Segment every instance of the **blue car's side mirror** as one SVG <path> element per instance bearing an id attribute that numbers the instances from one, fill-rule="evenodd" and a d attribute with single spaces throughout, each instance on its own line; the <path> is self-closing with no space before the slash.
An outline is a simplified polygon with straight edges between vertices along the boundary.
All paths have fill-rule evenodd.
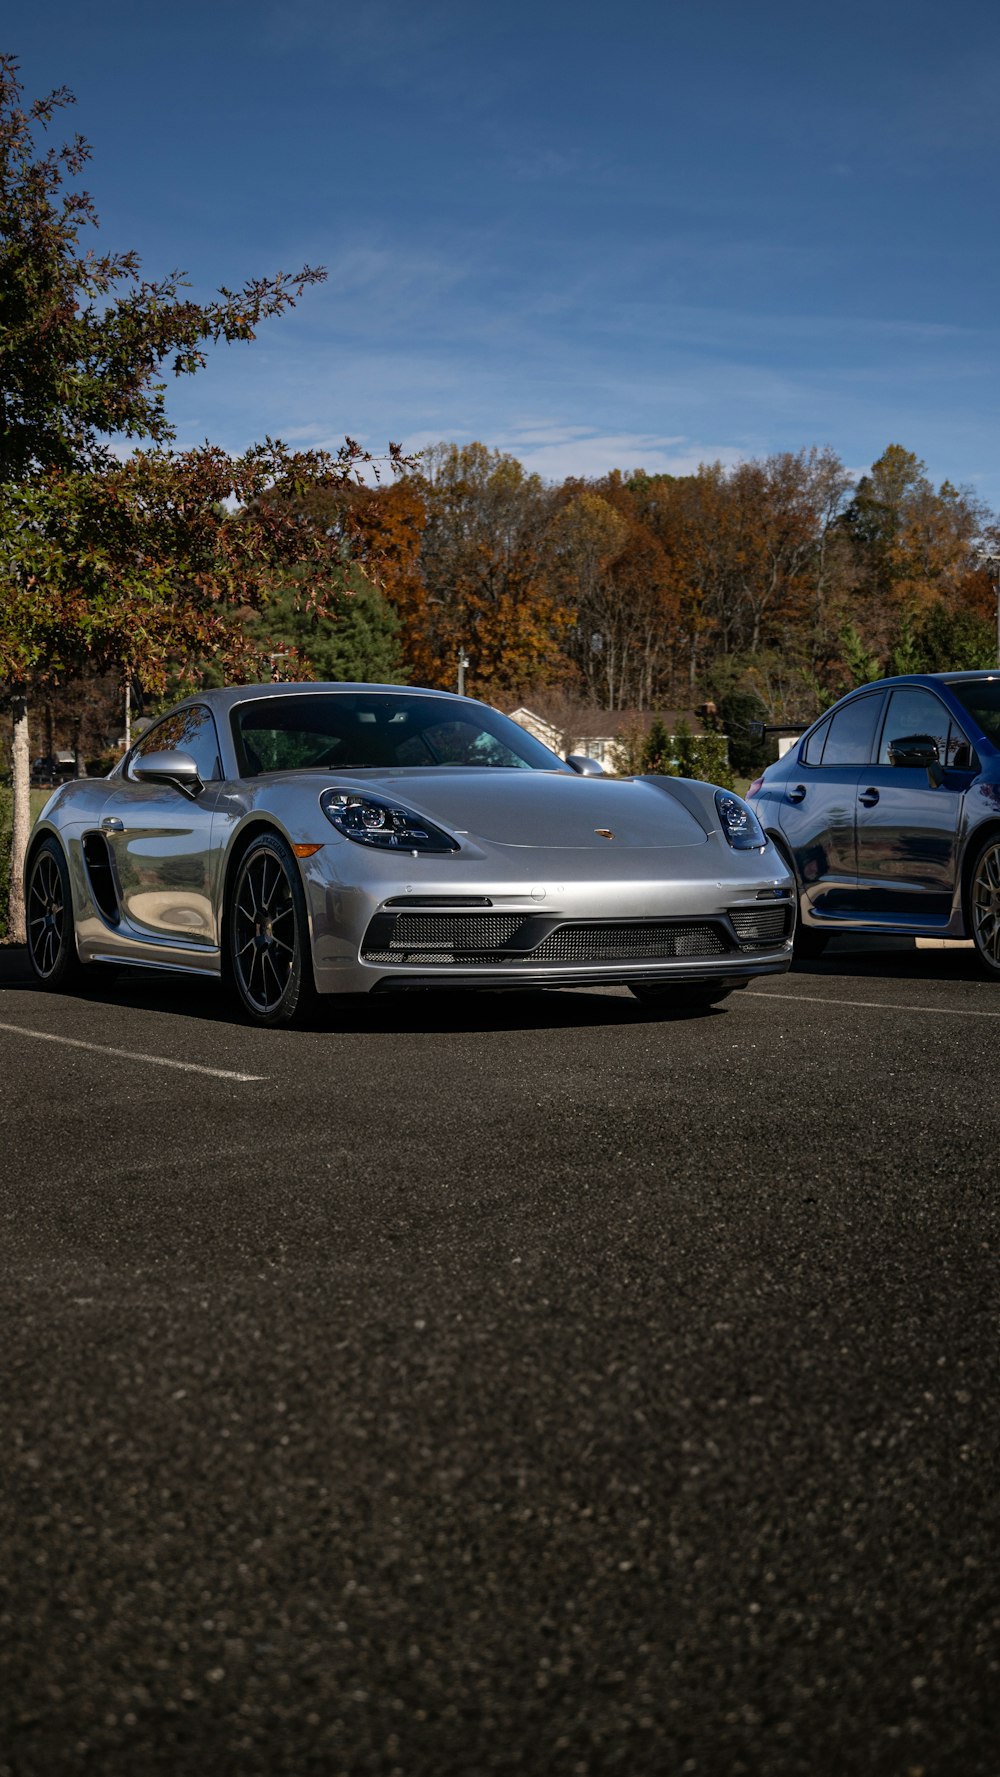
<path id="1" fill-rule="evenodd" d="M 944 781 L 937 742 L 931 735 L 912 735 L 891 740 L 888 749 L 890 764 L 895 767 L 914 768 L 926 768 L 931 786 L 938 787 Z"/>

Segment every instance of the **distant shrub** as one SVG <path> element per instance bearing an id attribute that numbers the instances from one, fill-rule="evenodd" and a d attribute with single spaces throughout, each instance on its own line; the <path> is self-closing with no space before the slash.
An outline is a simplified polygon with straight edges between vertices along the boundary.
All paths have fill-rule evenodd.
<path id="1" fill-rule="evenodd" d="M 648 773 L 663 774 L 672 774 L 675 751 L 675 737 L 668 732 L 660 716 L 656 716 L 650 728 L 642 752 L 641 770 Z"/>
<path id="2" fill-rule="evenodd" d="M 631 775 L 643 773 L 689 777 L 714 783 L 726 788 L 733 788 L 733 778 L 729 763 L 726 735 L 717 733 L 693 734 L 685 722 L 679 722 L 673 735 L 668 731 L 661 717 L 656 717 L 646 735 L 634 730 L 623 732 L 613 750 L 614 768 L 619 775 Z"/>
<path id="3" fill-rule="evenodd" d="M 752 777 L 774 757 L 774 746 L 768 737 L 754 733 L 754 724 L 766 724 L 769 718 L 767 707 L 760 696 L 754 691 L 737 689 L 726 693 L 720 700 L 718 713 L 720 725 L 728 736 L 728 759 L 733 772 L 744 777 Z"/>
<path id="4" fill-rule="evenodd" d="M 610 751 L 613 772 L 621 776 L 630 776 L 644 771 L 643 757 L 646 740 L 644 732 L 639 728 L 629 728 L 622 731 Z"/>
<path id="5" fill-rule="evenodd" d="M 96 756 L 86 758 L 85 762 L 86 774 L 90 777 L 103 777 L 107 775 L 121 756 L 119 749 L 112 748 Z"/>
<path id="6" fill-rule="evenodd" d="M 700 779 L 728 788 L 733 788 L 733 780 L 730 769 L 726 735 L 716 733 L 692 734 L 685 723 L 680 723 L 674 737 L 675 761 L 669 770 L 669 775 Z"/>

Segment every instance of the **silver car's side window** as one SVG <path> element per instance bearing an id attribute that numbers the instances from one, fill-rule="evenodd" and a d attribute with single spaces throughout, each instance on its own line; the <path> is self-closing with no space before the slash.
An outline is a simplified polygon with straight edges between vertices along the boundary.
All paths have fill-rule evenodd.
<path id="1" fill-rule="evenodd" d="M 854 698 L 833 713 L 822 757 L 823 767 L 867 764 L 871 758 L 877 721 L 882 705 L 882 693 Z"/>
<path id="2" fill-rule="evenodd" d="M 218 737 L 213 716 L 207 706 L 195 705 L 174 712 L 147 730 L 129 755 L 125 775 L 131 779 L 133 764 L 147 754 L 158 751 L 182 751 L 194 758 L 203 784 L 221 777 Z"/>

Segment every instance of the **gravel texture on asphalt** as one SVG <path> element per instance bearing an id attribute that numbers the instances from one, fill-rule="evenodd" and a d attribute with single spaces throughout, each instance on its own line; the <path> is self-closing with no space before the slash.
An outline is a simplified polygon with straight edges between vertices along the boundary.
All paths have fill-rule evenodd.
<path id="1" fill-rule="evenodd" d="M 847 950 L 697 1018 L 658 1019 L 621 992 L 409 998 L 332 1011 L 302 1034 L 244 1029 L 215 989 L 137 976 L 96 997 L 50 997 L 31 988 L 21 952 L 0 951 L 0 1022 L 262 1078 L 237 1082 L 0 1032 L 2 1444 L 0 1608 L 0 1777 L 473 1776 L 624 1777 L 994 1777 L 1000 1766 L 997 1348 L 998 1024 L 1000 991 L 977 978 L 966 952 Z"/>

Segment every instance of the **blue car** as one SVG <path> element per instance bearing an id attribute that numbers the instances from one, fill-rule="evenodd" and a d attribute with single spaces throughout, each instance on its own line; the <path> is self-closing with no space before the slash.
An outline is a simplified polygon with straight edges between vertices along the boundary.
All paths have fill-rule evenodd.
<path id="1" fill-rule="evenodd" d="M 796 955 L 815 955 L 837 931 L 972 939 L 986 975 L 1000 980 L 1000 670 L 988 671 L 900 676 L 858 687 L 823 714 L 788 752 L 750 785 L 747 800 L 796 877 L 798 908 Z"/>

